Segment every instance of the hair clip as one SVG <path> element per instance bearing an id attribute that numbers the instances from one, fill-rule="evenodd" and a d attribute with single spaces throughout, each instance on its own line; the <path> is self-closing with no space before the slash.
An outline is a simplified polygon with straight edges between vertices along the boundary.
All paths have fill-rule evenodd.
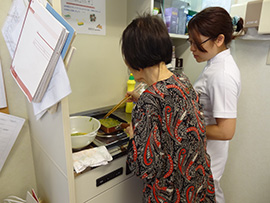
<path id="1" fill-rule="evenodd" d="M 237 29 L 237 25 L 240 19 L 240 17 L 238 16 L 234 16 L 232 19 L 232 23 L 234 31 L 238 30 Z"/>
<path id="2" fill-rule="evenodd" d="M 232 19 L 232 24 L 235 26 L 237 26 L 238 21 L 239 23 L 240 17 L 238 16 L 234 16 Z"/>

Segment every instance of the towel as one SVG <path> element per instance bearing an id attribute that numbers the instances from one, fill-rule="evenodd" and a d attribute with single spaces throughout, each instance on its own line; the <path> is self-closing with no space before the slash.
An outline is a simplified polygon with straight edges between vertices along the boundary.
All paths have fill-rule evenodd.
<path id="1" fill-rule="evenodd" d="M 73 166 L 77 174 L 78 173 L 79 173 L 86 169 L 88 167 L 94 167 L 102 165 L 106 165 L 110 161 L 113 159 L 112 157 L 105 146 L 99 146 L 101 147 L 97 147 L 85 150 L 80 151 L 72 154 L 73 160 Z"/>

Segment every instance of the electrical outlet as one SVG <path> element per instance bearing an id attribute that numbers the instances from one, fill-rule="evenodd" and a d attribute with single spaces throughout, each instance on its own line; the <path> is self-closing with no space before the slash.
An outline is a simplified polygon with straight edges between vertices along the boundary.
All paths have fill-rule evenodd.
<path id="1" fill-rule="evenodd" d="M 270 65 L 270 46 L 269 48 L 266 61 L 266 65 Z"/>

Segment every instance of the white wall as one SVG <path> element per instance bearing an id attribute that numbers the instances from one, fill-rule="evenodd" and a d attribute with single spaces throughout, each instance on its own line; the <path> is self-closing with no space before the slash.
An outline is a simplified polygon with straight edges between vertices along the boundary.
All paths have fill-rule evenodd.
<path id="1" fill-rule="evenodd" d="M 26 121 L 7 159 L 5 164 L 2 169 L 0 173 L 0 202 L 9 195 L 16 195 L 25 198 L 26 196 L 26 191 L 32 188 L 36 189 L 36 184 L 33 161 L 32 153 L 32 149 L 30 139 L 29 127 L 27 118 L 27 114 L 26 110 L 25 105 L 26 100 L 23 94 L 14 81 L 9 71 L 11 59 L 1 32 L 0 37 L 0 58 L 2 65 L 3 72 L 5 83 L 6 91 L 10 114 L 20 117 L 25 118 Z M 11 0 L 0 0 L 0 27 L 2 28 L 4 22 L 12 2 Z"/>
<path id="2" fill-rule="evenodd" d="M 123 61 L 119 42 L 123 31 L 127 25 L 127 0 L 114 0 L 112 1 L 106 1 L 106 36 L 88 35 L 78 34 L 74 41 L 74 45 L 77 49 L 75 53 L 68 71 L 72 90 L 72 93 L 69 98 L 70 113 L 78 112 L 116 104 L 123 99 L 126 92 L 126 84 L 128 77 L 128 71 Z"/>
<path id="3" fill-rule="evenodd" d="M 237 202 L 242 203 L 264 203 L 270 201 L 270 195 L 269 191 L 270 185 L 270 175 L 269 171 L 270 163 L 270 148 L 269 146 L 270 140 L 268 127 L 270 118 L 270 109 L 269 105 L 270 101 L 269 87 L 270 85 L 270 65 L 266 65 L 266 58 L 270 48 L 270 41 L 249 41 L 238 39 L 232 44 L 233 55 L 238 65 L 241 72 L 242 84 L 242 92 L 239 100 L 238 111 L 237 127 L 235 136 L 230 144 L 229 156 L 222 183 L 226 199 L 226 203 L 233 203 Z M 235 0 L 235 3 L 244 3 L 249 2 L 249 0 Z"/>
<path id="4" fill-rule="evenodd" d="M 270 47 L 270 41 L 248 41 L 237 39 L 232 45 L 233 55 L 238 65 L 241 72 L 242 86 L 242 92 L 239 100 L 238 111 L 237 127 L 235 136 L 230 143 L 229 157 L 222 182 L 222 186 L 224 190 L 226 199 L 226 203 L 265 203 L 270 201 L 270 175 L 269 171 L 270 165 L 270 149 L 269 145 L 270 141 L 269 131 L 270 111 L 270 96 L 269 92 L 270 82 L 270 65 L 266 65 L 266 57 Z"/>

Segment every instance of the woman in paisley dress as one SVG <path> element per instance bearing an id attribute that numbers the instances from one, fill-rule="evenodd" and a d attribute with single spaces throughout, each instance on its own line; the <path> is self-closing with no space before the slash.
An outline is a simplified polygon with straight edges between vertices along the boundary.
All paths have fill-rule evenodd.
<path id="1" fill-rule="evenodd" d="M 166 64 L 171 63 L 172 53 L 172 43 L 168 33 L 167 28 L 162 19 L 157 16 L 144 15 L 133 20 L 127 27 L 122 34 L 121 43 L 123 58 L 128 68 L 133 74 L 136 81 L 146 83 L 148 87 L 137 100 L 135 95 L 133 99 L 137 101 L 132 113 L 132 118 L 131 127 L 127 129 L 130 136 L 130 140 L 128 148 L 127 163 L 129 169 L 142 179 L 144 185 L 143 194 L 143 202 L 179 202 L 184 203 L 215 202 L 214 184 L 210 167 L 210 160 L 209 156 L 206 152 L 206 142 L 205 127 L 201 107 L 199 103 L 199 99 L 188 78 L 183 74 L 174 74 L 168 70 Z"/>

